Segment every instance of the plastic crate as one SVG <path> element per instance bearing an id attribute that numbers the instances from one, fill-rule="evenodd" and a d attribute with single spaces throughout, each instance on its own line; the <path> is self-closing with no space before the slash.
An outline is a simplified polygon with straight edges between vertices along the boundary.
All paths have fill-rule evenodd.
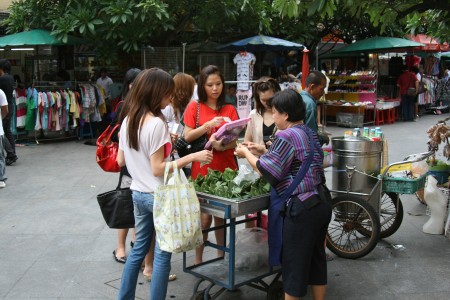
<path id="1" fill-rule="evenodd" d="M 361 127 L 363 126 L 364 116 L 363 114 L 345 113 L 338 113 L 340 112 L 336 113 L 336 122 L 338 126 L 349 127 Z"/>
<path id="2" fill-rule="evenodd" d="M 413 194 L 419 190 L 424 188 L 426 180 L 426 176 L 429 174 L 425 174 L 420 177 L 415 179 L 411 178 L 393 177 L 389 177 L 385 176 L 383 179 L 383 183 L 382 187 L 384 192 L 392 192 L 402 194 Z"/>

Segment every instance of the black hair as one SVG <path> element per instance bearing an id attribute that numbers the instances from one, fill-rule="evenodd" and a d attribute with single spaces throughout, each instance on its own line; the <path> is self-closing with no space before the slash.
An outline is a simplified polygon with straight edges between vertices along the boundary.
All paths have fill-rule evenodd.
<path id="1" fill-rule="evenodd" d="M 140 69 L 136 68 L 131 68 L 126 72 L 123 83 L 122 92 L 122 98 L 125 99 L 125 98 L 128 93 L 129 89 L 129 85 L 134 81 L 137 76 L 141 71 Z"/>
<path id="2" fill-rule="evenodd" d="M 288 117 L 287 121 L 293 122 L 297 122 L 305 119 L 306 110 L 304 102 L 300 94 L 294 90 L 290 89 L 286 89 L 276 93 L 272 98 L 270 103 L 271 107 L 276 109 L 279 113 L 287 113 Z"/>
<path id="3" fill-rule="evenodd" d="M 214 74 L 219 76 L 222 83 L 222 91 L 217 100 L 217 111 L 221 111 L 220 110 L 225 104 L 225 97 L 226 93 L 225 89 L 224 84 L 225 81 L 223 76 L 218 67 L 214 65 L 208 65 L 202 69 L 198 82 L 198 91 L 197 89 L 199 99 L 199 103 L 206 103 L 208 99 L 207 94 L 205 89 L 205 85 L 209 76 Z"/>
<path id="4" fill-rule="evenodd" d="M 410 71 L 416 74 L 419 73 L 419 70 L 418 66 L 412 66 L 410 69 Z"/>
<path id="5" fill-rule="evenodd" d="M 1 69 L 6 73 L 10 73 L 11 69 L 11 62 L 10 64 L 9 60 L 5 59 L 0 59 L 0 69 Z"/>
<path id="6" fill-rule="evenodd" d="M 280 87 L 276 80 L 270 77 L 262 77 L 257 81 L 256 81 L 254 85 L 254 89 L 253 93 L 255 102 L 255 108 L 257 112 L 261 115 L 263 115 L 264 111 L 264 107 L 262 103 L 261 102 L 259 95 L 260 92 L 265 92 L 271 90 L 272 90 L 274 94 L 282 89 Z M 270 106 L 270 103 L 267 103 L 268 106 Z"/>
<path id="7" fill-rule="evenodd" d="M 322 72 L 318 71 L 313 71 L 309 73 L 306 79 L 306 85 L 307 87 L 311 85 L 311 84 L 320 85 L 324 80 L 326 83 L 326 78 L 324 74 Z"/>

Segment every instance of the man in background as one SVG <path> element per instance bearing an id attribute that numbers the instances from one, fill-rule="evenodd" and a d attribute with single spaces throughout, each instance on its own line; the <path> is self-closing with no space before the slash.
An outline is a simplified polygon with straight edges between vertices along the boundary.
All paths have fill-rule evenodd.
<path id="1" fill-rule="evenodd" d="M 104 68 L 103 67 L 100 71 L 101 76 L 97 79 L 97 85 L 99 85 L 104 89 L 105 93 L 105 100 L 110 100 L 111 98 L 111 86 L 113 83 L 112 79 L 111 78 L 107 76 L 107 70 Z"/>
<path id="2" fill-rule="evenodd" d="M 10 62 L 6 59 L 0 59 L 0 89 L 5 93 L 8 104 L 8 112 L 6 116 L 2 120 L 4 135 L 4 148 L 6 152 L 6 165 L 10 166 L 11 165 L 16 162 L 18 158 L 16 154 L 15 147 L 15 140 L 11 130 L 11 121 L 14 110 L 14 104 L 13 93 L 15 84 L 13 76 L 9 74 L 11 70 L 11 66 Z"/>
<path id="3" fill-rule="evenodd" d="M 326 77 L 322 72 L 318 71 L 313 71 L 308 74 L 306 81 L 306 85 L 305 89 L 300 92 L 305 105 L 306 110 L 304 123 L 310 128 L 318 135 L 319 141 L 321 145 L 329 143 L 329 139 L 328 135 L 320 133 L 318 130 L 317 115 L 317 101 L 324 95 L 327 82 Z"/>

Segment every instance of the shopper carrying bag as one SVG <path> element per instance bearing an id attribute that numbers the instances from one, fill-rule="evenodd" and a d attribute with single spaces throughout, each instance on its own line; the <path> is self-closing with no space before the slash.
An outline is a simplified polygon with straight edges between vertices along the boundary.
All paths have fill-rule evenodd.
<path id="1" fill-rule="evenodd" d="M 195 249 L 203 243 L 203 239 L 200 218 L 200 206 L 193 184 L 187 180 L 182 170 L 178 170 L 176 161 L 172 162 L 173 169 L 173 173 L 169 176 L 170 163 L 167 163 L 164 174 L 164 184 L 159 186 L 155 193 L 155 197 L 153 210 L 154 224 L 156 232 L 156 238 L 161 249 L 168 252 L 177 253 L 184 252 Z"/>
<path id="2" fill-rule="evenodd" d="M 132 193 L 129 188 L 120 188 L 122 180 L 123 172 L 120 172 L 119 182 L 115 190 L 114 190 L 97 195 L 97 200 L 101 210 L 104 219 L 108 227 L 117 229 L 130 228 L 134 228 L 134 221 Z"/>

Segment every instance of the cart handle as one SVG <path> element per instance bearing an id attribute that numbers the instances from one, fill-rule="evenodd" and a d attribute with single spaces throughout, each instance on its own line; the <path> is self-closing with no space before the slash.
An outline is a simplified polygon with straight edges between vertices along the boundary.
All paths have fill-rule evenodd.
<path id="1" fill-rule="evenodd" d="M 394 163 L 391 164 L 386 167 L 382 175 L 384 177 L 388 171 L 391 167 L 407 163 L 412 163 L 416 162 L 421 161 L 435 154 L 435 151 L 433 150 L 430 151 L 416 154 L 414 154 L 408 155 L 403 161 Z"/>

